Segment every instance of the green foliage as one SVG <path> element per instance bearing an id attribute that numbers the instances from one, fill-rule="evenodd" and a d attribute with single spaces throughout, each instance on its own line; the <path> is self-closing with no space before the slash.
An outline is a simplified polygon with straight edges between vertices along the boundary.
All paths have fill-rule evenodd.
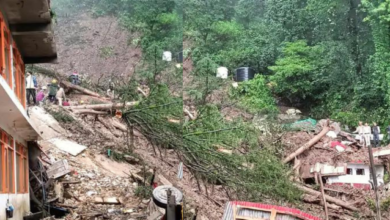
<path id="1" fill-rule="evenodd" d="M 272 112 L 276 112 L 277 110 L 274 98 L 272 96 L 271 92 L 266 84 L 266 81 L 264 76 L 257 74 L 254 79 L 249 81 L 243 82 L 239 84 L 238 88 L 230 87 L 230 96 L 235 99 L 239 101 L 240 105 L 246 109 L 250 112 L 254 113 L 259 112 L 263 112 L 267 113 Z"/>
<path id="2" fill-rule="evenodd" d="M 261 201 L 262 195 L 295 202 L 301 195 L 300 191 L 295 188 L 289 180 L 288 169 L 276 155 L 281 146 L 270 146 L 266 141 L 260 149 L 256 130 L 242 121 L 226 122 L 216 106 L 208 104 L 199 105 L 197 119 L 193 121 L 185 121 L 181 124 L 170 123 L 166 118 L 181 118 L 182 112 L 182 100 L 172 96 L 165 85 L 156 85 L 147 99 L 142 100 L 139 105 L 125 112 L 123 117 L 129 125 L 136 125 L 148 139 L 154 147 L 173 149 L 178 154 L 192 174 L 201 180 L 212 183 L 222 183 L 240 195 L 244 199 L 254 201 Z M 228 155 L 219 152 L 215 149 L 220 147 L 233 150 L 243 147 L 247 149 L 248 153 Z M 244 163 L 253 164 L 253 169 L 245 168 Z M 212 64 L 204 60 L 205 67 Z M 123 100 L 135 100 L 131 98 Z"/>
<path id="3" fill-rule="evenodd" d="M 381 202 L 381 206 L 380 204 L 381 207 L 381 210 L 384 211 L 388 211 L 390 207 L 390 197 L 389 197 L 385 199 L 384 198 Z"/>
<path id="4" fill-rule="evenodd" d="M 292 43 L 287 43 L 283 50 L 283 56 L 276 61 L 276 65 L 269 67 L 274 73 L 271 77 L 271 81 L 277 85 L 274 87 L 276 93 L 288 98 L 292 99 L 300 97 L 304 99 L 313 95 L 313 91 L 317 86 L 313 83 L 315 74 L 319 67 L 318 59 L 319 59 L 323 49 L 317 46 L 313 47 L 308 46 L 306 42 L 302 41 L 297 41 Z"/>
<path id="5" fill-rule="evenodd" d="M 373 199 L 369 198 L 367 198 L 366 201 L 368 205 L 368 206 L 372 211 L 376 212 L 377 209 L 376 208 L 375 201 Z"/>
<path id="6" fill-rule="evenodd" d="M 71 123 L 75 121 L 75 119 L 64 110 L 60 108 L 58 109 L 54 109 L 48 106 L 44 106 L 45 110 L 51 115 L 53 116 L 53 118 L 59 122 L 66 123 Z"/>
<path id="7" fill-rule="evenodd" d="M 139 185 L 141 186 L 137 186 L 137 188 L 135 188 L 134 192 L 135 196 L 136 196 L 142 199 L 150 199 L 152 196 L 153 189 L 152 187 L 147 185 L 148 186 Z"/>

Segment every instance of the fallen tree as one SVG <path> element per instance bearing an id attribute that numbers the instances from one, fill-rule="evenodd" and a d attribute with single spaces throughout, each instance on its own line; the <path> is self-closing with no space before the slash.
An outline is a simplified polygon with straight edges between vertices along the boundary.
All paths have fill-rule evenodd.
<path id="1" fill-rule="evenodd" d="M 185 123 L 173 123 L 171 119 L 181 119 L 186 112 L 183 108 L 182 99 L 171 95 L 167 87 L 159 85 L 151 89 L 148 97 L 140 101 L 139 105 L 123 111 L 122 117 L 126 124 L 147 139 L 156 154 L 163 152 L 168 149 L 173 149 L 178 158 L 195 179 L 200 192 L 204 191 L 208 195 L 207 187 L 200 186 L 202 184 L 222 185 L 229 198 L 240 195 L 240 199 L 251 201 L 258 201 L 259 195 L 267 195 L 273 198 L 291 201 L 298 200 L 302 193 L 290 182 L 287 175 L 287 169 L 273 151 L 278 147 L 268 145 L 267 149 L 260 149 L 256 130 L 240 121 L 225 121 L 217 106 L 213 105 L 196 106 L 200 115 Z M 233 153 L 233 149 L 242 145 L 246 146 L 248 152 L 244 155 Z M 215 149 L 215 145 L 223 147 L 227 151 L 221 152 Z M 128 97 L 123 100 L 132 100 L 135 95 L 129 93 L 127 88 Z M 250 168 L 243 164 L 250 163 Z M 166 159 L 161 155 L 161 161 Z"/>
<path id="2" fill-rule="evenodd" d="M 88 95 L 99 98 L 101 98 L 103 97 L 99 94 L 90 90 L 89 90 L 77 85 L 75 85 L 67 81 L 63 81 L 65 80 L 61 81 L 61 84 L 65 87 L 71 89 L 73 89 Z"/>
<path id="3" fill-rule="evenodd" d="M 73 110 L 85 109 L 100 110 L 106 110 L 119 109 L 123 108 L 132 107 L 137 105 L 140 103 L 137 101 L 131 101 L 133 102 L 120 103 L 102 104 L 87 105 L 71 106 L 65 107 L 65 108 Z"/>
<path id="4" fill-rule="evenodd" d="M 359 211 L 359 209 L 353 206 L 347 204 L 346 202 L 335 198 L 327 195 L 324 195 L 326 201 L 331 202 L 337 205 L 350 210 L 355 211 Z M 310 194 L 315 196 L 321 198 L 322 196 L 321 192 L 319 192 L 315 190 L 309 188 L 298 184 L 296 184 L 294 185 L 303 191 Z"/>
<path id="5" fill-rule="evenodd" d="M 87 109 L 82 109 L 74 111 L 74 113 L 79 114 L 89 114 L 102 115 L 106 115 L 109 113 L 102 111 L 98 111 Z"/>
<path id="6" fill-rule="evenodd" d="M 322 131 L 314 137 L 308 142 L 304 145 L 298 149 L 293 153 L 286 157 L 283 161 L 284 163 L 288 163 L 289 162 L 299 155 L 301 154 L 315 144 L 331 129 L 327 126 L 326 126 L 324 127 L 323 127 Z"/>

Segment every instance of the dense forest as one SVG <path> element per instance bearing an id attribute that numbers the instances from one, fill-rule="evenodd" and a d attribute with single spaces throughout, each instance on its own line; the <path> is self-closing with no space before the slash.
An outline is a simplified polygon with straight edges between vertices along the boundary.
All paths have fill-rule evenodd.
<path id="1" fill-rule="evenodd" d="M 116 15 L 126 29 L 143 33 L 141 44 L 145 51 L 155 45 L 161 50 L 171 50 L 176 55 L 183 50 L 185 56 L 190 55 L 195 67 L 204 71 L 198 71 L 199 78 L 215 74 L 214 66 L 227 66 L 231 73 L 238 67 L 249 66 L 253 68 L 261 75 L 241 95 L 242 105 L 253 111 L 274 111 L 276 103 L 282 101 L 303 109 L 314 117 L 330 117 L 351 125 L 360 120 L 378 121 L 382 124 L 389 122 L 386 112 L 390 102 L 388 51 L 390 46 L 389 37 L 389 1 L 351 0 L 338 1 L 334 0 L 227 0 L 205 1 L 199 0 L 171 1 L 95 0 L 83 1 L 84 7 L 90 7 L 93 14 L 97 16 L 106 15 Z M 194 96 L 201 99 L 202 93 Z M 71 5 L 73 1 L 66 1 Z"/>
<path id="2" fill-rule="evenodd" d="M 140 1 L 136 0 L 87 0 L 80 2 L 73 0 L 63 0 L 53 5 L 55 16 L 64 16 L 71 7 L 75 13 L 80 9 L 86 9 L 94 16 L 115 16 L 127 31 L 141 34 L 140 38 L 129 39 L 129 43 L 142 47 L 144 64 L 137 72 L 137 81 L 128 82 L 120 91 L 122 98 L 131 101 L 140 96 L 135 91 L 138 83 L 146 81 L 151 88 L 151 95 L 133 110 L 124 114 L 129 126 L 139 125 L 144 132 L 150 134 L 160 134 L 148 137 L 151 142 L 184 152 L 183 159 L 194 175 L 210 183 L 228 185 L 240 199 L 261 200 L 259 195 L 265 195 L 269 198 L 293 202 L 300 198 L 301 194 L 291 182 L 288 167 L 280 161 L 283 149 L 279 137 L 271 137 L 265 141 L 258 139 L 256 131 L 243 120 L 225 121 L 220 113 L 222 106 L 209 102 L 208 98 L 214 91 L 228 86 L 229 103 L 253 114 L 272 114 L 278 112 L 278 105 L 282 104 L 299 108 L 309 116 L 317 118 L 331 118 L 353 127 L 360 120 L 377 121 L 382 127 L 390 121 L 387 110 L 390 106 L 390 28 L 390 1 L 363 0 L 163 0 Z M 174 95 L 168 92 L 170 86 L 187 80 L 180 77 L 182 69 L 170 66 L 161 60 L 162 51 L 172 51 L 175 60 L 182 51 L 185 59 L 191 61 L 192 66 L 190 86 L 174 87 L 191 97 L 183 100 L 182 94 Z M 231 88 L 226 82 L 214 76 L 218 66 L 226 66 L 232 74 L 237 67 L 248 66 L 254 68 L 258 74 L 253 80 L 242 83 L 239 90 Z M 177 125 L 166 124 L 166 117 L 182 117 L 183 103 L 195 106 L 200 114 L 196 120 Z M 231 148 L 245 147 L 245 156 L 225 156 L 215 153 L 215 145 Z M 175 76 L 172 80 L 159 81 L 159 76 L 168 73 Z M 255 164 L 255 169 L 242 169 L 245 162 Z M 144 124 L 154 124 L 153 128 Z"/>

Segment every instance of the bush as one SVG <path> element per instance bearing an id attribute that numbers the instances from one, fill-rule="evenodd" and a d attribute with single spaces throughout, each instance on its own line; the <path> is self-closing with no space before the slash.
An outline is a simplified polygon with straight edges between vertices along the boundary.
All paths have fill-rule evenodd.
<path id="1" fill-rule="evenodd" d="M 47 107 L 45 107 L 45 109 L 48 113 L 52 115 L 54 119 L 55 119 L 59 122 L 66 123 L 70 123 L 76 120 L 64 110 L 62 109 L 55 110 L 51 108 Z"/>
<path id="2" fill-rule="evenodd" d="M 256 75 L 254 79 L 252 80 L 240 83 L 238 88 L 231 88 L 230 92 L 230 96 L 235 99 L 239 101 L 239 105 L 247 110 L 252 113 L 263 112 L 276 112 L 277 109 L 274 98 L 273 98 L 271 93 L 266 84 L 265 76 L 260 75 Z"/>

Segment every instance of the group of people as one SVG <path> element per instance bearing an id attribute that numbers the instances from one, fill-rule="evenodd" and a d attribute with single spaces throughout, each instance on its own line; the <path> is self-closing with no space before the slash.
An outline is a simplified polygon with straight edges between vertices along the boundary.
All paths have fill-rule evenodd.
<path id="1" fill-rule="evenodd" d="M 36 95 L 36 90 L 38 90 L 38 84 L 36 78 L 31 72 L 27 72 L 26 82 L 26 86 L 27 104 L 31 106 L 31 100 L 32 98 L 33 105 L 37 105 L 37 103 L 43 103 L 47 101 L 47 100 L 51 103 L 58 103 L 58 105 L 63 106 L 69 106 L 69 103 L 67 102 L 64 89 L 60 87 L 56 79 L 53 79 L 51 83 L 46 86 L 42 86 L 37 94 Z M 47 88 L 49 88 L 48 90 L 47 92 Z"/>
<path id="2" fill-rule="evenodd" d="M 354 133 L 358 133 L 359 137 L 360 143 L 365 146 L 370 146 L 371 144 L 371 135 L 373 136 L 374 146 L 375 147 L 379 146 L 380 140 L 379 136 L 380 134 L 380 127 L 374 122 L 372 126 L 371 126 L 367 123 L 366 122 L 363 126 L 363 122 L 360 121 L 359 124 Z"/>

